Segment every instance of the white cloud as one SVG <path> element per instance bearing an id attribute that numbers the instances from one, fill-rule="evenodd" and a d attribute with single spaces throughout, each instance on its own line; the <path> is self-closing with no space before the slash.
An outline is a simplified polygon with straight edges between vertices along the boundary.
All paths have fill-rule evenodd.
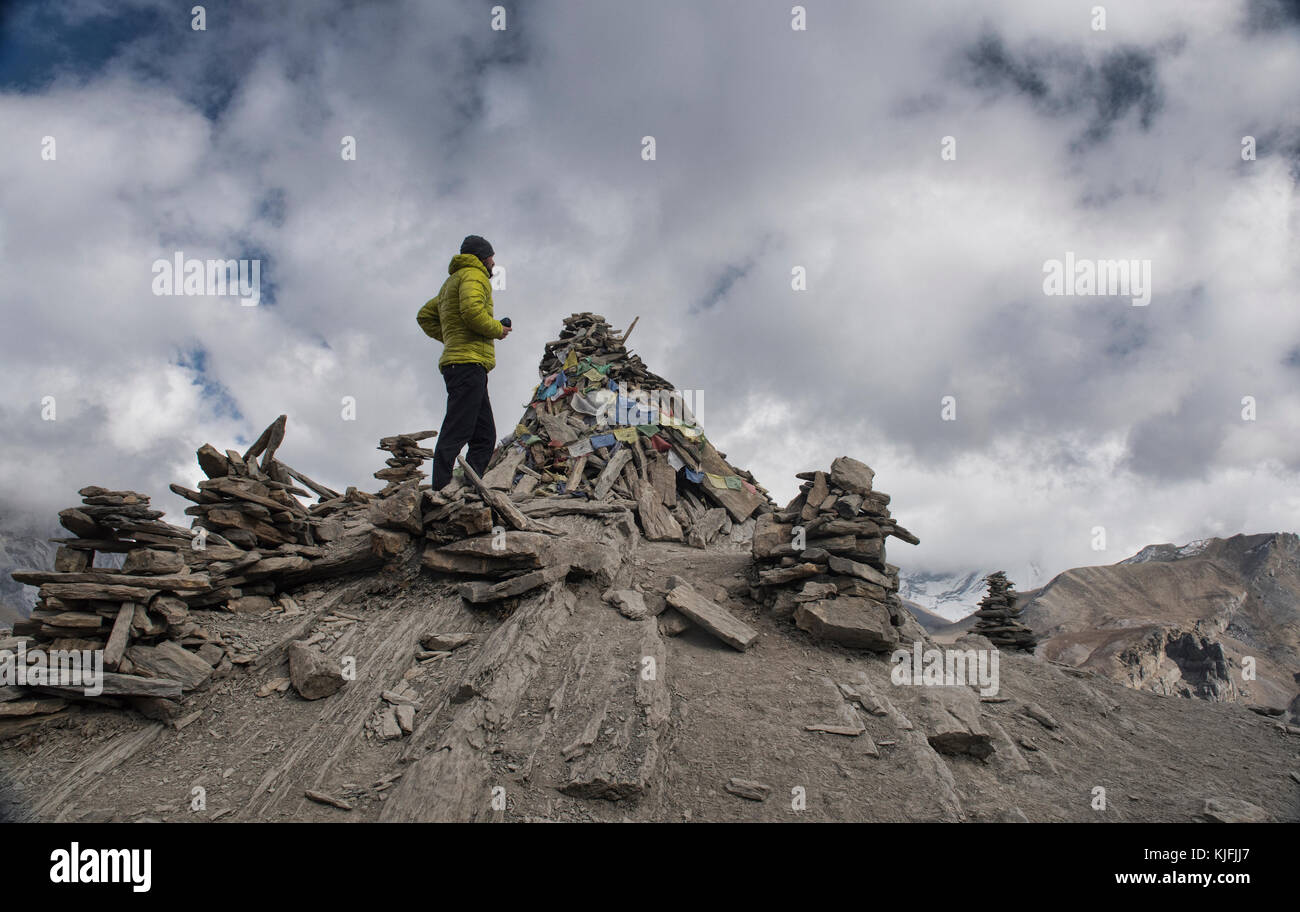
<path id="1" fill-rule="evenodd" d="M 1150 542 L 1294 527 L 1298 366 L 1285 363 L 1300 344 L 1294 175 L 1300 64 L 1286 35 L 1244 32 L 1221 3 L 1115 5 L 1105 34 L 1090 31 L 1085 7 L 1008 2 L 943 7 L 828 5 L 811 8 L 808 33 L 790 32 L 786 10 L 737 5 L 536 4 L 512 13 L 510 33 L 491 33 L 481 6 L 336 5 L 307 21 L 286 10 L 249 7 L 209 19 L 209 32 L 142 35 L 100 71 L 64 76 L 39 93 L 0 92 L 0 243 L 3 300 L 0 504 L 52 514 L 88 482 L 145 489 L 180 517 L 166 482 L 197 480 L 189 454 L 202 442 L 238 447 L 283 411 L 291 416 L 283 458 L 327 485 L 373 487 L 380 435 L 439 426 L 444 400 L 435 344 L 416 329 L 414 311 L 435 292 L 462 235 L 486 234 L 510 277 L 496 307 L 516 320 L 490 381 L 499 433 L 511 429 L 534 382 L 537 357 L 568 312 L 594 309 L 621 326 L 641 315 L 633 345 L 655 372 L 706 394 L 709 437 L 785 502 L 797 489 L 793 474 L 850 453 L 874 465 L 900 520 L 923 537 L 921 548 L 894 547 L 894 560 L 940 569 L 1038 561 L 1049 571 L 1123 556 Z M 180 248 L 193 257 L 265 256 L 266 305 L 150 295 L 150 263 Z M 1158 284 L 1151 305 L 1042 297 L 1041 263 L 1070 249 L 1085 257 L 1151 257 Z M 1016 91 L 990 67 L 974 72 L 970 51 L 991 34 L 1013 64 L 1042 77 L 1043 97 Z M 1113 550 L 1100 559 L 1087 546 L 1092 525 L 1110 528 Z M 1261 137 L 1261 161 L 1238 161 L 1244 132 Z M 40 422 L 40 396 L 59 396 L 59 422 Z M 959 421 L 940 421 L 939 396 L 958 396 Z M 1239 420 L 1241 395 L 1258 397 L 1259 421 Z M 809 292 L 789 290 L 794 264 L 809 268 Z M 939 161 L 939 139 L 958 137 L 958 161 Z M 39 160 L 43 135 L 58 137 L 58 162 Z M 1113 54 L 1135 48 L 1131 86 Z M 357 137 L 358 161 L 339 159 L 342 136 Z M 658 139 L 658 161 L 641 161 L 640 138 Z M 342 396 L 357 398 L 357 421 L 340 419 Z M 1097 122 L 1110 128 L 1099 142 L 1078 143 Z M 1133 99 L 1157 105 L 1148 130 Z"/>

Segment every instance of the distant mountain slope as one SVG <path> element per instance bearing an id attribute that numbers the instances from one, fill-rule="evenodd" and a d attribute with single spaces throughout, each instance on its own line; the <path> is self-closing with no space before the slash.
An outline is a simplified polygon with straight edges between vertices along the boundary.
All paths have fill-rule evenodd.
<path id="1" fill-rule="evenodd" d="M 1264 533 L 1201 541 L 1179 547 L 1171 544 L 1153 545 L 1114 565 L 1077 568 L 1062 573 L 1037 592 L 1024 594 L 1022 619 L 1045 639 L 1040 648 L 1045 657 L 1102 673 L 1136 688 L 1216 700 L 1241 700 L 1283 708 L 1296 694 L 1295 674 L 1300 671 L 1300 538 L 1291 533 Z M 1258 671 L 1255 681 L 1248 677 L 1251 660 Z"/>
<path id="2" fill-rule="evenodd" d="M 1017 588 L 1022 591 L 1045 583 L 1040 567 L 1033 563 L 1018 565 L 1013 563 L 1008 565 L 968 568 L 953 571 L 901 570 L 899 595 L 906 601 L 918 606 L 927 612 L 943 619 L 945 624 L 958 621 L 970 615 L 976 608 L 985 591 L 984 577 L 998 569 L 1005 570 Z"/>
<path id="3" fill-rule="evenodd" d="M 9 626 L 16 620 L 26 617 L 35 601 L 36 589 L 14 582 L 10 576 L 10 572 L 17 569 L 38 569 L 51 567 L 56 546 L 46 540 L 58 533 L 50 529 L 40 530 L 19 522 L 0 520 L 0 626 Z"/>

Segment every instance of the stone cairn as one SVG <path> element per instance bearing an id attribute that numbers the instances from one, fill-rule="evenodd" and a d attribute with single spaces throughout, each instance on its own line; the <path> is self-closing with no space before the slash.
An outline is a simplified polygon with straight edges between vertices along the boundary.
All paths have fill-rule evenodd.
<path id="1" fill-rule="evenodd" d="M 411 537 L 424 535 L 435 543 L 446 543 L 489 532 L 496 525 L 523 531 L 535 532 L 539 528 L 521 513 L 504 491 L 486 483 L 501 475 L 480 477 L 458 456 L 459 471 L 441 491 L 433 491 L 430 485 L 423 484 L 422 464 L 433 456 L 433 451 L 419 445 L 420 441 L 437 435 L 437 431 L 428 430 L 382 438 L 378 448 L 391 454 L 386 467 L 374 473 L 376 478 L 387 482 L 386 487 L 369 500 L 368 520 L 382 533 L 385 556 L 394 556 Z"/>
<path id="2" fill-rule="evenodd" d="M 378 448 L 391 454 L 386 461 L 386 467 L 374 473 L 374 477 L 388 483 L 378 496 L 383 497 L 393 493 L 399 486 L 412 482 L 419 483 L 425 476 L 422 470 L 423 463 L 433 457 L 433 451 L 419 445 L 420 441 L 434 437 L 439 433 L 433 429 L 381 438 Z"/>
<path id="3" fill-rule="evenodd" d="M 779 616 L 792 616 L 796 624 L 813 635 L 849 646 L 878 651 L 892 650 L 900 641 L 898 629 L 911 620 L 898 597 L 898 568 L 886 562 L 884 538 L 891 535 L 914 545 L 920 541 L 890 517 L 888 495 L 871 489 L 875 472 L 860 461 L 843 455 L 832 462 L 829 473 L 821 471 L 802 472 L 795 476 L 805 481 L 798 495 L 782 511 L 760 514 L 752 543 L 758 594 Z"/>
<path id="4" fill-rule="evenodd" d="M 70 699 L 114 706 L 129 705 L 154 718 L 175 719 L 183 695 L 257 658 L 202 626 L 203 608 L 238 613 L 263 612 L 292 605 L 285 592 L 322 579 L 379 568 L 383 562 L 374 527 L 364 515 L 371 496 L 351 488 L 341 496 L 274 458 L 287 422 L 281 415 L 244 454 L 204 444 L 195 454 L 206 479 L 194 490 L 173 483 L 171 490 L 192 503 L 193 529 L 165 523 L 147 495 L 92 486 L 80 489 L 81 504 L 62 511 L 58 520 L 72 536 L 52 539 L 59 545 L 52 570 L 17 570 L 10 575 L 20 583 L 39 587 L 37 603 L 29 619 L 17 622 L 0 648 L 15 650 L 103 651 L 103 692 L 93 697 L 77 684 L 52 679 L 26 689 L 20 698 L 4 700 L 2 718 L 59 712 Z M 295 496 L 308 494 L 298 483 L 318 495 L 320 501 L 306 508 Z M 121 566 L 96 566 L 95 554 L 101 553 Z"/>
<path id="5" fill-rule="evenodd" d="M 1017 595 L 1003 571 L 997 571 L 984 578 L 988 586 L 988 593 L 983 597 L 975 614 L 977 620 L 972 632 L 986 637 L 996 646 L 1032 651 L 1038 643 L 1032 629 L 1018 620 L 1022 609 L 1016 607 Z"/>
<path id="6" fill-rule="evenodd" d="M 26 650 L 103 651 L 103 697 L 135 698 L 137 707 L 149 714 L 159 700 L 176 697 L 205 683 L 216 671 L 229 672 L 233 659 L 224 642 L 206 632 L 190 615 L 190 602 L 213 588 L 206 562 L 243 553 L 216 534 L 210 536 L 206 553 L 191 550 L 192 531 L 160 521 L 161 512 L 150 508 L 148 495 L 93 486 L 80 489 L 83 504 L 59 512 L 60 523 L 75 537 L 54 539 L 59 544 L 52 571 L 19 570 L 11 574 L 16 581 L 39 587 L 38 601 L 29 619 L 14 624 L 13 637 L 21 639 Z M 79 691 L 53 679 L 34 702 L 46 712 L 57 711 Z M 120 568 L 94 566 L 96 552 L 122 556 Z"/>
<path id="7" fill-rule="evenodd" d="M 196 452 L 200 467 L 208 478 L 200 482 L 198 492 L 176 484 L 169 485 L 172 492 L 194 503 L 184 512 L 196 518 L 194 525 L 219 534 L 227 541 L 242 548 L 277 547 L 287 544 L 314 545 L 316 541 L 309 511 L 294 495 L 309 495 L 296 482 L 306 485 L 323 500 L 340 497 L 339 493 L 318 484 L 274 458 L 284 436 L 287 416 L 281 415 L 269 426 L 252 446 L 242 454 L 229 449 L 223 454 L 210 444 L 205 444 Z"/>
<path id="8" fill-rule="evenodd" d="M 770 499 L 749 472 L 733 468 L 708 440 L 682 397 L 667 380 L 653 373 L 625 347 L 637 320 L 620 336 L 601 315 L 583 311 L 565 318 L 558 339 L 547 343 L 539 367 L 540 381 L 520 422 L 496 450 L 483 479 L 487 486 L 516 498 L 553 497 L 611 503 L 635 514 L 647 539 L 683 541 L 703 548 L 721 535 L 742 543 L 751 537 L 755 510 Z"/>
<path id="9" fill-rule="evenodd" d="M 376 527 L 375 554 L 390 560 L 401 554 L 411 536 L 419 536 L 423 527 L 423 494 L 428 492 L 429 486 L 420 484 L 426 475 L 422 470 L 424 462 L 433 457 L 433 451 L 420 446 L 420 441 L 436 436 L 436 431 L 428 430 L 382 437 L 377 448 L 389 453 L 385 467 L 375 472 L 374 477 L 386 483 L 385 487 L 369 500 L 368 518 Z"/>

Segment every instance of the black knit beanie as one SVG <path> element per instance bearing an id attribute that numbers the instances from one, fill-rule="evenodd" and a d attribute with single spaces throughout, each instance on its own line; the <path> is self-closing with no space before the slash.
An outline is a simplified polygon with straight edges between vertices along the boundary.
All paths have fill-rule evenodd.
<path id="1" fill-rule="evenodd" d="M 491 244 L 483 237 L 475 235 L 469 235 L 463 241 L 460 250 L 461 254 L 470 254 L 478 257 L 480 261 L 484 261 L 495 254 Z"/>

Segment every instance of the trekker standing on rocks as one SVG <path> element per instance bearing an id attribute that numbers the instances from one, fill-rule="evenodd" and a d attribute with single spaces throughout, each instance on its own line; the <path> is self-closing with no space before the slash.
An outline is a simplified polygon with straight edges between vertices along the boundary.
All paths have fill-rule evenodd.
<path id="1" fill-rule="evenodd" d="M 487 374 L 495 365 L 494 340 L 503 339 L 511 332 L 510 319 L 494 319 L 491 282 L 495 253 L 490 243 L 479 235 L 466 236 L 457 255 L 452 258 L 448 268 L 449 276 L 436 296 L 425 303 L 416 316 L 418 324 L 427 335 L 445 344 L 438 364 L 447 388 L 446 414 L 434 449 L 432 483 L 434 491 L 443 488 L 451 479 L 455 460 L 462 447 L 468 442 L 467 464 L 481 476 L 485 471 L 495 447 L 496 430 L 488 394 Z"/>

